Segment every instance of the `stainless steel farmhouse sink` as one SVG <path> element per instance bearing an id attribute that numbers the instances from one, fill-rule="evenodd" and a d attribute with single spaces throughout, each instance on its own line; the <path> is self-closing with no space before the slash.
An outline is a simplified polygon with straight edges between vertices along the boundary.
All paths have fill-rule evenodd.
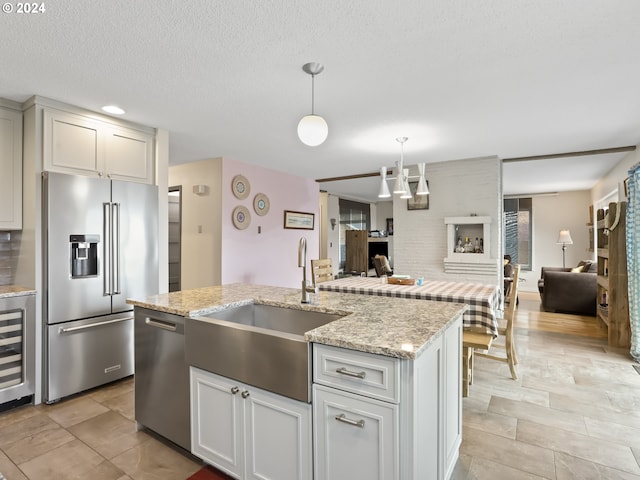
<path id="1" fill-rule="evenodd" d="M 186 356 L 188 364 L 238 381 L 306 402 L 311 402 L 311 346 L 302 338 L 305 332 L 339 319 L 341 315 L 260 304 L 249 304 L 189 319 L 185 328 Z"/>

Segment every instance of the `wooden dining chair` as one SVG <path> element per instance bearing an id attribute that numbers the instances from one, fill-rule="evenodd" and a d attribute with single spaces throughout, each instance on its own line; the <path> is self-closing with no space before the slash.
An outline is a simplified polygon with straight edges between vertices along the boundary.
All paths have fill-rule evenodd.
<path id="1" fill-rule="evenodd" d="M 509 365 L 511 375 L 514 380 L 518 379 L 516 367 L 518 363 L 513 332 L 513 324 L 515 320 L 515 312 L 520 266 L 515 264 L 513 274 L 513 282 L 509 295 L 509 302 L 505 305 L 504 318 L 499 321 L 498 338 L 504 337 L 504 345 L 493 344 L 493 334 L 471 330 L 463 330 L 463 348 L 462 357 L 463 367 L 462 380 L 463 384 L 462 393 L 463 397 L 467 397 L 469 393 L 469 387 L 473 382 L 474 357 L 477 356 L 505 362 Z M 492 346 L 494 350 L 501 347 L 505 349 L 505 355 L 493 353 Z"/>
<path id="2" fill-rule="evenodd" d="M 334 279 L 333 267 L 331 259 L 320 259 L 316 260 L 311 260 L 312 275 L 313 281 L 313 285 Z"/>
<path id="3" fill-rule="evenodd" d="M 506 362 L 509 366 L 512 378 L 518 380 L 517 368 L 518 362 L 514 338 L 514 332 L 515 312 L 517 305 L 518 280 L 520 271 L 520 265 L 514 265 L 513 277 L 513 281 L 509 295 L 508 302 L 505 306 L 504 314 L 504 318 L 499 321 L 498 335 L 504 337 L 504 343 L 499 346 L 505 350 L 504 357 L 502 354 L 498 355 L 489 350 L 486 352 L 475 352 L 475 355 L 499 361 Z M 498 344 L 494 342 L 493 347 L 498 349 Z"/>

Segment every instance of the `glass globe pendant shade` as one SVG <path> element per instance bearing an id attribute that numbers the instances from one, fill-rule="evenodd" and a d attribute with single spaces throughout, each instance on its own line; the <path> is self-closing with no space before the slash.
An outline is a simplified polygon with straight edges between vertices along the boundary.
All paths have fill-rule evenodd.
<path id="1" fill-rule="evenodd" d="M 305 144 L 309 146 L 317 146 L 323 143 L 326 139 L 328 135 L 328 126 L 323 117 L 313 114 L 303 116 L 298 125 L 297 131 L 299 139 Z"/>

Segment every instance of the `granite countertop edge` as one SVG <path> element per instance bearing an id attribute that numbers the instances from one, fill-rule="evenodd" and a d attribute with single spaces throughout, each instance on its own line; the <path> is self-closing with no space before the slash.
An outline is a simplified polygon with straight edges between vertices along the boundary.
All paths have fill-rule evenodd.
<path id="1" fill-rule="evenodd" d="M 461 304 L 358 294 L 323 291 L 311 295 L 311 302 L 307 304 L 300 303 L 300 290 L 290 288 L 243 284 L 229 284 L 155 295 L 144 299 L 127 299 L 128 303 L 135 306 L 194 319 L 200 316 L 242 305 L 257 303 L 296 309 L 317 311 L 342 315 L 342 318 L 305 333 L 304 337 L 306 341 L 399 358 L 414 359 L 439 338 L 446 329 L 461 316 L 468 306 Z"/>
<path id="2" fill-rule="evenodd" d="M 35 289 L 30 288 L 17 285 L 0 285 L 0 298 L 6 298 L 20 296 L 30 295 L 34 295 L 37 293 Z"/>

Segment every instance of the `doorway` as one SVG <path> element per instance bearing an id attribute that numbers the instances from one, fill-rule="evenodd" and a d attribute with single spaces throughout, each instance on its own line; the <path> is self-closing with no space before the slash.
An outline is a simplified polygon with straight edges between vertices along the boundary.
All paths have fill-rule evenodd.
<path id="1" fill-rule="evenodd" d="M 173 186 L 168 188 L 168 279 L 169 283 L 168 288 L 168 292 L 179 291 L 181 288 L 181 208 L 182 186 Z"/>

